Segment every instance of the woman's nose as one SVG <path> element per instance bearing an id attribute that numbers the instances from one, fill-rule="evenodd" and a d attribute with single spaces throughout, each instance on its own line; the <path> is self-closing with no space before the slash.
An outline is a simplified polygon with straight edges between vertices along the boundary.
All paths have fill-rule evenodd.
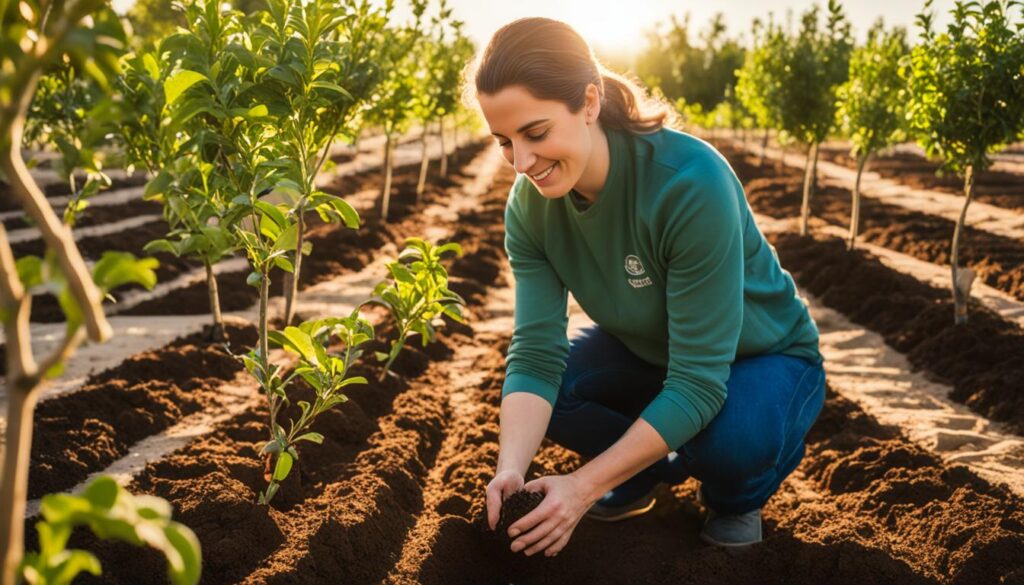
<path id="1" fill-rule="evenodd" d="M 513 167 L 517 173 L 524 174 L 531 170 L 535 164 L 536 156 L 524 145 L 517 146 L 513 143 Z"/>

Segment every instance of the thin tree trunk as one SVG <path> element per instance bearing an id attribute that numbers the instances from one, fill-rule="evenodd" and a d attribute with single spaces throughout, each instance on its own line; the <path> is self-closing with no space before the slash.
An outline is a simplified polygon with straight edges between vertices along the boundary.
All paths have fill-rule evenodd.
<path id="1" fill-rule="evenodd" d="M 382 200 L 381 215 L 381 223 L 387 223 L 390 202 L 392 175 L 392 138 L 390 132 L 386 135 L 384 159 L 384 182 L 381 196 Z"/>
<path id="2" fill-rule="evenodd" d="M 758 164 L 759 167 L 763 167 L 765 163 L 767 147 L 769 139 L 769 129 L 765 128 L 761 143 L 761 149 L 760 158 Z"/>
<path id="3" fill-rule="evenodd" d="M 34 389 L 26 391 L 7 383 L 9 399 L 7 418 L 8 424 L 5 435 L 5 455 L 3 463 L 3 481 L 0 487 L 0 501 L 9 504 L 0 506 L 0 529 L 2 527 L 3 557 L 2 585 L 13 585 L 16 581 L 17 570 L 24 550 L 24 519 L 27 495 L 27 478 L 32 438 L 33 410 L 37 400 L 37 394 Z"/>
<path id="4" fill-rule="evenodd" d="M 459 153 L 458 130 L 458 121 L 459 120 L 455 119 L 453 125 L 453 145 L 452 160 L 454 165 L 457 166 L 459 165 Z"/>
<path id="5" fill-rule="evenodd" d="M 304 244 L 305 226 L 304 216 L 305 214 L 305 201 L 300 204 L 298 211 L 297 232 L 297 244 L 295 250 L 295 258 L 293 266 L 293 271 L 287 283 L 288 287 L 286 297 L 286 306 L 284 324 L 285 327 L 290 326 L 294 317 L 302 263 L 302 249 Z"/>
<path id="6" fill-rule="evenodd" d="M 968 282 L 961 282 L 961 276 L 959 272 L 959 257 L 960 241 L 966 219 L 967 210 L 972 200 L 974 189 L 975 178 L 973 165 L 969 165 L 966 171 L 964 191 L 966 197 L 954 231 L 951 254 L 951 270 L 953 295 L 955 308 L 955 325 L 966 324 L 968 319 L 967 304 L 970 292 L 971 278 L 964 279 Z"/>
<path id="7" fill-rule="evenodd" d="M 816 166 L 818 143 L 815 142 L 809 147 L 805 167 L 805 171 L 803 195 L 801 210 L 800 235 L 806 236 L 809 231 L 810 203 L 813 197 L 815 184 L 814 177 Z"/>
<path id="8" fill-rule="evenodd" d="M 852 196 L 852 208 L 848 246 L 848 250 L 853 250 L 856 244 L 856 240 L 858 236 L 859 228 L 861 201 L 860 184 L 863 171 L 871 153 L 869 152 L 860 156 L 858 161 L 856 178 Z"/>
<path id="9" fill-rule="evenodd" d="M 218 282 L 211 263 L 208 261 L 204 261 L 207 279 L 209 300 L 210 308 L 213 319 L 213 324 L 209 340 L 216 342 L 220 342 L 225 340 L 225 329 L 220 304 Z"/>
<path id="10" fill-rule="evenodd" d="M 444 115 L 438 120 L 439 128 L 441 152 L 440 175 L 441 178 L 446 178 L 448 170 L 448 156 L 446 148 L 444 125 Z"/>
<path id="11" fill-rule="evenodd" d="M 418 204 L 421 200 L 425 188 L 426 177 L 429 165 L 428 146 L 428 126 L 430 125 L 425 123 L 421 137 L 421 164 L 418 182 L 416 189 L 416 200 Z"/>

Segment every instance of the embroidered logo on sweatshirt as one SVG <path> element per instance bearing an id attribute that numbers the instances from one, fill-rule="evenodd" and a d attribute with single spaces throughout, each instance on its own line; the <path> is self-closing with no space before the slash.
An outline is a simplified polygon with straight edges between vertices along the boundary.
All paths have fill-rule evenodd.
<path id="1" fill-rule="evenodd" d="M 627 274 L 637 278 L 628 278 L 627 281 L 633 288 L 642 288 L 653 284 L 652 278 L 643 275 L 646 273 L 644 267 L 639 257 L 631 254 L 626 256 L 624 266 Z"/>

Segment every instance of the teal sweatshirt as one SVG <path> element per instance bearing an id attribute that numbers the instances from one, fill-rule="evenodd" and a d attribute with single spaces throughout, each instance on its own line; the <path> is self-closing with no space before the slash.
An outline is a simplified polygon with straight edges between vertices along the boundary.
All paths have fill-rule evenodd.
<path id="1" fill-rule="evenodd" d="M 646 135 L 607 130 L 611 164 L 606 182 L 593 204 L 581 209 L 570 196 L 546 200 L 523 174 L 516 178 L 506 206 L 506 249 L 515 278 L 515 326 L 507 357 L 507 370 L 502 395 L 527 391 L 555 403 L 568 354 L 566 293 L 570 292 L 589 317 L 645 361 L 668 368 L 663 388 L 640 414 L 675 451 L 714 419 L 724 403 L 730 366 L 739 357 L 783 352 L 819 363 L 818 331 L 789 274 L 782 269 L 774 252 L 757 227 L 739 181 L 725 159 L 710 145 L 690 135 L 669 129 Z"/>

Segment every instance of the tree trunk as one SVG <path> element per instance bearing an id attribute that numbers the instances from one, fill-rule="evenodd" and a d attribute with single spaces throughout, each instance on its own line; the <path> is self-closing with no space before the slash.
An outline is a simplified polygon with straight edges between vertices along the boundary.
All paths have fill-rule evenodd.
<path id="1" fill-rule="evenodd" d="M 8 382 L 7 389 L 9 400 L 8 404 L 5 455 L 3 463 L 3 478 L 0 487 L 0 523 L 3 565 L 0 582 L 4 585 L 15 585 L 17 570 L 24 551 L 24 518 L 27 495 L 27 479 L 32 438 L 33 412 L 37 397 L 36 389 L 24 390 Z"/>
<path id="2" fill-rule="evenodd" d="M 459 153 L 458 130 L 458 121 L 459 120 L 455 119 L 453 125 L 453 145 L 452 160 L 454 165 L 457 166 L 459 165 Z"/>
<path id="3" fill-rule="evenodd" d="M 416 200 L 418 204 L 421 200 L 425 188 L 426 177 L 429 165 L 428 146 L 428 124 L 425 123 L 421 137 L 421 164 L 418 182 L 416 189 Z"/>
<path id="4" fill-rule="evenodd" d="M 381 223 L 387 223 L 390 202 L 392 175 L 392 137 L 389 132 L 386 136 L 384 159 L 384 183 L 382 189 Z"/>
<path id="5" fill-rule="evenodd" d="M 965 200 L 954 231 L 951 254 L 951 266 L 952 286 L 955 311 L 955 325 L 966 324 L 968 319 L 967 304 L 969 298 L 971 281 L 973 280 L 973 271 L 966 272 L 968 277 L 961 283 L 962 277 L 958 269 L 960 241 L 965 223 L 967 211 L 973 197 L 975 178 L 973 165 L 969 165 L 966 171 L 964 191 L 965 195 Z"/>
<path id="6" fill-rule="evenodd" d="M 225 340 L 225 329 L 219 299 L 219 291 L 217 279 L 214 273 L 212 265 L 209 261 L 204 261 L 206 271 L 210 309 L 213 320 L 213 324 L 209 340 L 215 342 L 221 342 Z"/>
<path id="7" fill-rule="evenodd" d="M 441 152 L 440 173 L 440 178 L 446 178 L 448 170 L 448 157 L 446 147 L 444 128 L 444 115 L 439 120 L 439 128 Z"/>
<path id="8" fill-rule="evenodd" d="M 860 211 L 861 203 L 860 184 L 863 171 L 871 153 L 869 152 L 860 156 L 858 160 L 856 177 L 852 197 L 852 208 L 848 246 L 848 250 L 853 250 L 856 245 L 856 241 L 859 231 Z"/>
<path id="9" fill-rule="evenodd" d="M 297 244 L 295 250 L 295 258 L 293 266 L 293 271 L 287 283 L 285 316 L 284 321 L 284 326 L 286 327 L 291 325 L 294 316 L 302 263 L 302 249 L 304 245 L 305 225 L 304 217 L 305 213 L 305 200 L 299 205 L 297 227 Z"/>
<path id="10" fill-rule="evenodd" d="M 818 143 L 815 142 L 809 147 L 805 167 L 805 172 L 802 204 L 801 209 L 800 235 L 804 236 L 808 235 L 809 229 L 810 203 L 813 197 L 815 184 L 814 177 L 816 170 L 816 164 L 818 149 Z"/>
<path id="11" fill-rule="evenodd" d="M 766 159 L 766 155 L 767 147 L 769 139 L 769 129 L 765 128 L 761 143 L 761 149 L 760 158 L 758 163 L 758 167 L 763 167 Z"/>

